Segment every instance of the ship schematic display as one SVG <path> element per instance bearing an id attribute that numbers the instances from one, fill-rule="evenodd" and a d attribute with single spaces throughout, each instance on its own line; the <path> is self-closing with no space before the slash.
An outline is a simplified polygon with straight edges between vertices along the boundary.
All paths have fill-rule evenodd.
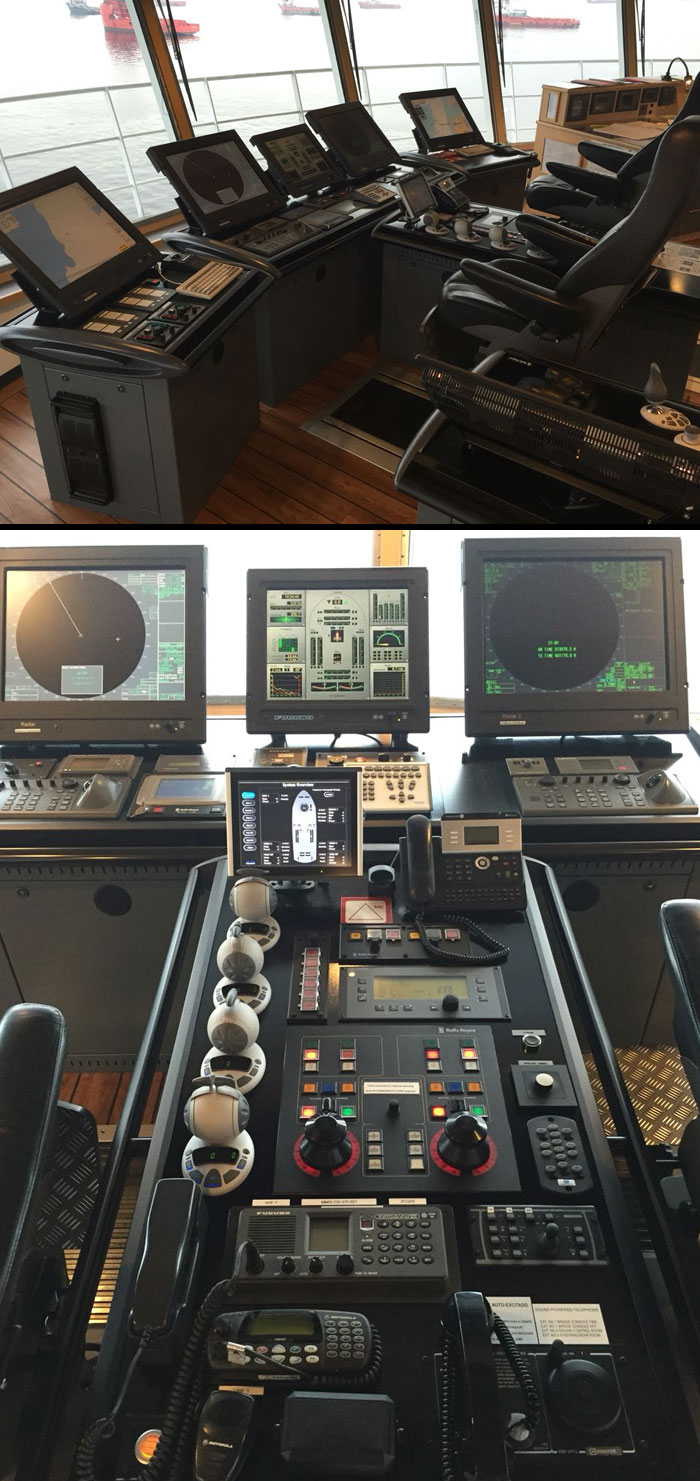
<path id="1" fill-rule="evenodd" d="M 409 648 L 408 593 L 406 589 L 367 589 L 350 590 L 269 590 L 266 599 L 266 689 L 268 700 L 355 699 L 405 700 L 409 692 Z"/>

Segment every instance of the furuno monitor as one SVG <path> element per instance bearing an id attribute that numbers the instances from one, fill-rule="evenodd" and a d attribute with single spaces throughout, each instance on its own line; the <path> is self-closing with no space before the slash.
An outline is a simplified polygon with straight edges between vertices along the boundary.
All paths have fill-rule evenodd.
<path id="1" fill-rule="evenodd" d="M 312 194 L 339 183 L 343 178 L 342 173 L 306 124 L 298 124 L 255 135 L 251 140 L 264 156 L 271 174 L 277 185 L 287 194 L 296 197 Z"/>
<path id="2" fill-rule="evenodd" d="M 317 878 L 335 874 L 358 876 L 362 874 L 362 837 L 361 768 L 346 768 L 329 776 L 312 767 L 274 771 L 267 767 L 246 769 L 232 768 L 226 772 L 226 796 L 228 867 L 231 875 L 251 869 L 277 877 Z"/>
<path id="3" fill-rule="evenodd" d="M 201 546 L 164 546 L 61 549 L 17 549 L 1 557 L 0 651 L 2 663 L 0 702 L 0 741 L 149 742 L 161 745 L 205 740 L 205 552 Z"/>
<path id="4" fill-rule="evenodd" d="M 420 93 L 402 93 L 398 96 L 404 108 L 408 113 L 425 149 L 430 152 L 446 149 L 456 149 L 486 142 L 456 88 L 426 90 Z"/>
<path id="5" fill-rule="evenodd" d="M 18 281 L 36 304 L 72 320 L 94 310 L 119 291 L 133 283 L 159 260 L 160 253 L 134 225 L 116 208 L 78 168 L 72 167 L 0 194 L 0 248 L 14 265 Z"/>
<path id="6" fill-rule="evenodd" d="M 165 175 L 173 186 L 189 220 L 206 233 L 225 236 L 281 209 L 287 199 L 265 173 L 236 131 L 232 129 L 187 140 L 149 147 L 147 154 L 155 168 Z"/>
<path id="7" fill-rule="evenodd" d="M 377 567 L 363 570 L 301 571 L 248 571 L 246 721 L 248 732 L 273 734 L 390 731 L 405 738 L 406 732 L 429 730 L 428 631 L 428 582 L 426 569 Z"/>
<path id="8" fill-rule="evenodd" d="M 465 639 L 465 726 L 468 736 L 596 734 L 679 732 L 688 729 L 688 712 L 680 539 L 669 537 L 552 539 L 520 538 L 467 539 L 463 543 Z"/>
<path id="9" fill-rule="evenodd" d="M 401 163 L 400 156 L 373 118 L 360 102 L 351 102 L 308 111 L 306 115 L 313 129 L 321 136 L 346 178 L 357 180 L 367 175 L 384 170 Z"/>

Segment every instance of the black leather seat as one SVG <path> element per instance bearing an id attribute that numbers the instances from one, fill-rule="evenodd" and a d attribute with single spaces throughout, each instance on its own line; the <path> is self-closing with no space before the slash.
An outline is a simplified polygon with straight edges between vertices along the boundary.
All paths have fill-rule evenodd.
<path id="1" fill-rule="evenodd" d="M 24 1337 L 23 1324 L 32 1293 L 22 1293 L 27 1281 L 26 1267 L 34 1257 L 37 1223 L 49 1188 L 52 1160 L 57 1142 L 57 1109 L 60 1081 L 66 1050 L 66 1026 L 60 1011 L 47 1005 L 18 1005 L 8 1010 L 0 1022 L 0 1182 L 4 1193 L 0 1202 L 0 1375 Z"/>
<path id="2" fill-rule="evenodd" d="M 548 166 L 548 171 L 531 182 L 524 195 L 529 209 L 555 215 L 583 230 L 598 234 L 607 230 L 629 213 L 643 192 L 659 148 L 668 131 L 666 130 L 634 152 L 608 146 L 593 140 L 581 142 L 579 152 L 585 159 L 611 173 L 601 174 L 581 167 L 553 161 Z M 691 87 L 674 123 L 700 112 L 700 73 Z"/>
<path id="3" fill-rule="evenodd" d="M 675 995 L 673 1023 L 674 1033 L 687 1078 L 700 1113 L 700 901 L 684 899 L 668 901 L 660 909 L 661 931 L 669 972 Z M 686 1126 L 681 1139 L 679 1157 L 693 1205 L 700 1214 L 700 1119 L 695 1119 Z"/>
<path id="4" fill-rule="evenodd" d="M 506 263 L 462 261 L 460 271 L 445 282 L 438 305 L 424 323 L 429 350 L 438 357 L 469 369 L 474 363 L 476 347 L 494 349 L 513 348 L 568 364 L 579 364 L 629 296 L 647 281 L 654 257 L 669 238 L 685 209 L 688 183 L 694 174 L 700 154 L 700 116 L 692 116 L 670 126 L 659 145 L 646 189 L 629 214 L 580 256 L 580 244 L 573 244 L 574 261 L 561 278 L 534 263 L 510 260 Z"/>

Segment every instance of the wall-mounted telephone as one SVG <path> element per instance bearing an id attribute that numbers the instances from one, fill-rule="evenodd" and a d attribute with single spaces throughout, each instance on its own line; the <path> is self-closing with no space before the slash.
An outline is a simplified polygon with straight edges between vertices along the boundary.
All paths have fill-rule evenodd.
<path id="1" fill-rule="evenodd" d="M 227 1312 L 218 1317 L 208 1336 L 207 1359 L 212 1372 L 217 1375 L 248 1376 L 253 1369 L 263 1378 L 298 1381 L 302 1378 L 317 1379 L 331 1373 L 342 1389 L 344 1379 L 352 1381 L 353 1388 L 363 1378 L 369 1381 L 378 1367 L 375 1336 L 366 1317 L 356 1312 L 288 1308 Z"/>
<path id="2" fill-rule="evenodd" d="M 455 814 L 442 816 L 440 840 L 432 838 L 429 820 L 416 815 L 407 820 L 404 860 L 402 852 L 403 887 L 405 902 L 413 908 L 452 911 L 520 911 L 526 908 L 526 893 L 522 859 L 522 834 L 520 817 L 512 815 L 482 816 Z"/>
<path id="3" fill-rule="evenodd" d="M 438 210 L 444 213 L 455 214 L 467 210 L 470 206 L 470 197 L 466 188 L 456 183 L 449 174 L 430 181 L 430 187 L 433 193 Z"/>

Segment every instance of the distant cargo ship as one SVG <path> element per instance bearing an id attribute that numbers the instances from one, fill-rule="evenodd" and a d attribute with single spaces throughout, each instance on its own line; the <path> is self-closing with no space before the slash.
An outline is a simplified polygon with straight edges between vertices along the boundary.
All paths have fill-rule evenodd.
<path id="1" fill-rule="evenodd" d="M 283 15 L 320 15 L 320 10 L 318 6 L 296 3 L 295 0 L 280 0 L 280 10 Z"/>
<path id="2" fill-rule="evenodd" d="M 130 14 L 126 4 L 126 0 L 103 0 L 100 10 L 105 30 L 133 32 L 134 30 Z M 190 22 L 177 18 L 173 22 L 177 35 L 181 37 L 196 34 L 200 28 L 198 23 Z M 170 29 L 168 22 L 161 17 L 160 22 L 162 29 L 167 36 Z"/>
<path id="3" fill-rule="evenodd" d="M 531 16 L 525 11 L 516 10 L 510 11 L 503 10 L 501 17 L 501 23 L 504 28 L 570 29 L 578 28 L 580 24 L 580 18 L 547 17 Z"/>
<path id="4" fill-rule="evenodd" d="M 100 14 L 100 10 L 99 6 L 93 6 L 87 3 L 87 0 L 66 0 L 67 6 L 71 15 L 75 16 L 96 15 Z"/>

